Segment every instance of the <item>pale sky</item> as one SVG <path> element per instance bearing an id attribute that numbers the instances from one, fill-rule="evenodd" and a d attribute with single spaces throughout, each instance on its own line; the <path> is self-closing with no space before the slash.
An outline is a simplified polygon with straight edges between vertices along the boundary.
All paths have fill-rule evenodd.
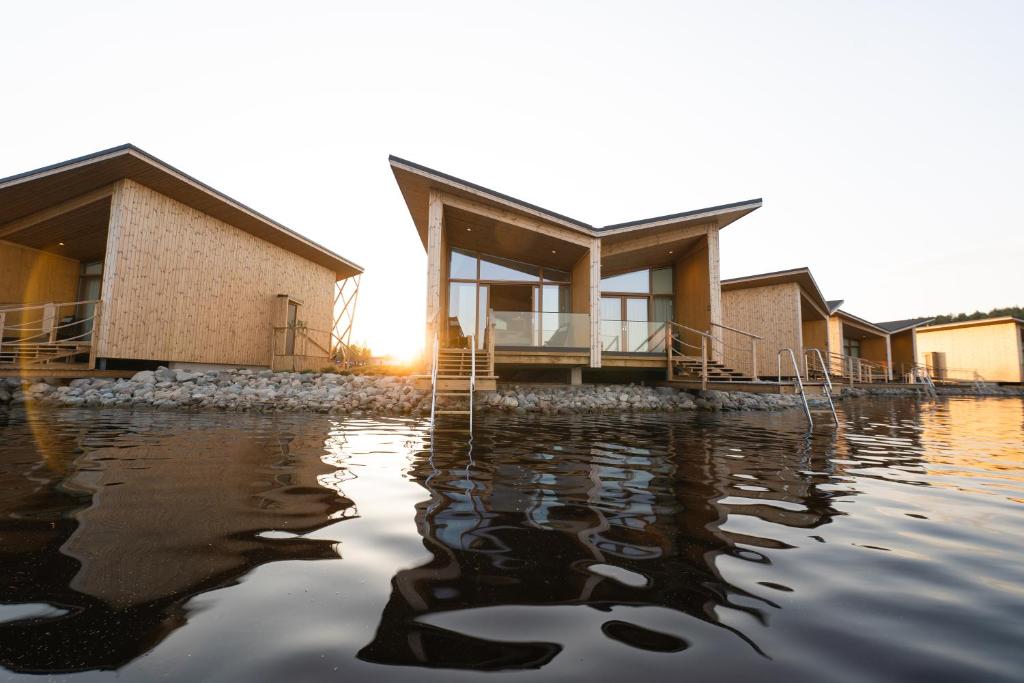
<path id="1" fill-rule="evenodd" d="M 762 196 L 764 207 L 722 231 L 722 277 L 809 265 L 827 298 L 844 298 L 848 311 L 874 321 L 1024 304 L 1024 236 L 1017 202 L 1024 179 L 1024 2 L 547 2 L 465 3 L 211 2 L 91 2 L 11 3 L 3 11 L 0 45 L 0 177 L 130 142 L 365 267 L 355 338 L 382 352 L 401 352 L 422 341 L 426 257 L 386 161 L 389 152 L 600 226 Z"/>

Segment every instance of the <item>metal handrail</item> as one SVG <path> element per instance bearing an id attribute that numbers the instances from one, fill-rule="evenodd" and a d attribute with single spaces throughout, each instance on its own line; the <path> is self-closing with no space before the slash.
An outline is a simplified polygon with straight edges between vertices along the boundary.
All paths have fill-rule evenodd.
<path id="1" fill-rule="evenodd" d="M 468 400 L 469 404 L 469 426 L 470 436 L 472 436 L 473 422 L 473 405 L 474 395 L 476 388 L 476 349 L 475 336 L 470 334 L 469 339 L 471 354 L 471 371 L 469 383 L 469 396 Z"/>
<path id="2" fill-rule="evenodd" d="M 435 329 L 431 366 L 432 399 L 431 400 L 431 428 L 433 428 L 435 423 L 436 404 L 437 396 L 437 375 L 439 352 L 439 334 Z"/>
<path id="3" fill-rule="evenodd" d="M 832 396 L 833 387 L 828 369 L 824 362 L 821 350 L 816 348 L 805 349 L 805 361 L 807 353 L 816 355 L 821 363 L 825 382 L 823 384 L 824 392 L 828 400 L 830 408 L 835 423 L 838 427 L 839 422 Z"/>
<path id="4" fill-rule="evenodd" d="M 100 300 L 84 300 L 72 302 L 49 302 L 41 304 L 22 305 L 18 304 L 0 304 L 0 311 L 8 313 L 39 309 L 45 308 L 49 306 L 59 307 L 76 306 L 86 304 L 99 303 Z"/>
<path id="5" fill-rule="evenodd" d="M 813 419 L 810 411 L 795 354 L 791 348 L 787 347 L 779 350 L 777 355 L 778 373 L 778 381 L 781 385 L 782 379 L 782 358 L 784 353 L 788 353 L 790 357 L 794 370 L 796 378 L 795 382 L 800 394 L 807 419 L 809 427 L 813 427 Z"/>

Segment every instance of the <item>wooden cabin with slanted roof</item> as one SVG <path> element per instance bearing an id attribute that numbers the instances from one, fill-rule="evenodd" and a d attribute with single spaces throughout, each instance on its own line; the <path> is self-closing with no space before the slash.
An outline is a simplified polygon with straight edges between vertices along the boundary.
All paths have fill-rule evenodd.
<path id="1" fill-rule="evenodd" d="M 981 381 L 1005 383 L 1024 383 L 1024 320 L 1008 316 L 997 317 L 926 326 L 917 328 L 917 362 L 926 367 L 933 378 L 948 381 Z"/>
<path id="2" fill-rule="evenodd" d="M 829 313 L 827 303 L 809 269 L 805 267 L 722 280 L 723 341 L 735 350 L 736 368 L 749 375 L 776 378 L 780 375 L 780 354 L 782 358 L 781 377 L 793 378 L 797 373 L 806 374 L 809 354 L 821 353 L 821 360 L 827 359 L 831 350 L 828 332 Z M 759 337 L 751 340 L 731 330 L 742 329 Z M 797 368 L 793 362 L 784 349 L 792 349 Z M 745 353 L 752 346 L 756 348 L 756 355 Z"/>
<path id="3" fill-rule="evenodd" d="M 345 351 L 360 267 L 133 146 L 125 145 L 0 180 L 0 374 L 79 377 L 92 372 L 125 372 L 165 365 L 175 368 L 258 367 L 279 370 L 321 369 Z"/>
<path id="4" fill-rule="evenodd" d="M 719 231 L 762 205 L 758 199 L 601 227 L 597 227 L 392 155 L 390 165 L 427 255 L 426 350 L 436 347 L 440 375 L 464 387 L 471 356 L 477 360 L 478 389 L 493 386 L 495 378 L 581 382 L 585 376 L 594 378 L 694 380 L 694 372 L 706 362 L 712 375 L 738 377 L 723 362 L 724 347 L 715 331 L 722 323 L 719 271 Z"/>
<path id="5" fill-rule="evenodd" d="M 916 381 L 915 367 L 919 367 L 917 363 L 917 329 L 932 322 L 935 318 L 918 318 L 904 320 L 881 322 L 876 325 L 889 333 L 891 359 L 893 376 L 897 381 L 910 382 Z"/>
<path id="6" fill-rule="evenodd" d="M 860 383 L 885 382 L 892 380 L 892 369 L 889 334 L 886 330 L 873 323 L 842 310 L 843 300 L 832 300 L 827 302 L 830 314 L 829 321 L 830 370 L 831 374 L 850 382 Z"/>

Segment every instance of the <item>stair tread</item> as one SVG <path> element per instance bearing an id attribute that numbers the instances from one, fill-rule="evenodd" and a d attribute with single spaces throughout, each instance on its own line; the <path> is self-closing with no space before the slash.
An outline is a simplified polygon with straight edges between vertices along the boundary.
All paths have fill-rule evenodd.
<path id="1" fill-rule="evenodd" d="M 468 410 L 446 410 L 438 409 L 434 411 L 436 416 L 438 414 L 457 415 L 468 415 L 472 412 Z"/>

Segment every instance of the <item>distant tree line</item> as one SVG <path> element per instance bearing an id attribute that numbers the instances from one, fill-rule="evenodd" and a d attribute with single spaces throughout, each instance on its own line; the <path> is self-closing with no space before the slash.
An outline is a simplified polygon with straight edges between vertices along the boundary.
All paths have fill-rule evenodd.
<path id="1" fill-rule="evenodd" d="M 931 324 L 939 324 L 968 321 L 994 317 L 1010 316 L 1018 318 L 1024 319 L 1024 307 L 1014 306 L 1013 307 L 995 308 L 987 312 L 977 311 L 970 313 L 947 314 L 935 316 L 935 321 Z"/>

